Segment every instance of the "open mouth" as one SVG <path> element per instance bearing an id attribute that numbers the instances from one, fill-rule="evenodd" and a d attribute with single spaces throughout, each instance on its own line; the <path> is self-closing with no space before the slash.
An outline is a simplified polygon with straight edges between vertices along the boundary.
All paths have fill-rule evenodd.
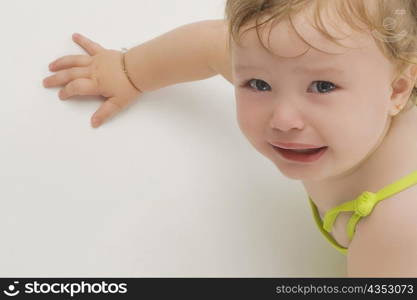
<path id="1" fill-rule="evenodd" d="M 314 149 L 305 149 L 301 150 L 301 149 L 297 150 L 293 149 L 286 149 L 274 146 L 273 145 L 274 150 L 280 154 L 283 157 L 288 160 L 294 161 L 305 162 L 312 162 L 318 160 L 326 151 L 328 147 L 329 146 L 326 146 Z"/>

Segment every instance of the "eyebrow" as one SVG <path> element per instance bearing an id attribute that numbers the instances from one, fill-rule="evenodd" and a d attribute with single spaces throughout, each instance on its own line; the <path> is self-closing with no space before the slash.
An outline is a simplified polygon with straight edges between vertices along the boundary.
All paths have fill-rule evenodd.
<path id="1" fill-rule="evenodd" d="M 313 74 L 320 73 L 333 73 L 342 74 L 346 72 L 342 69 L 341 69 L 334 67 L 313 68 L 304 66 L 298 66 L 300 67 L 296 67 L 293 69 L 294 73 L 309 73 Z M 237 70 L 247 70 L 251 69 L 264 70 L 263 68 L 255 66 L 247 65 L 236 65 L 235 68 Z"/>

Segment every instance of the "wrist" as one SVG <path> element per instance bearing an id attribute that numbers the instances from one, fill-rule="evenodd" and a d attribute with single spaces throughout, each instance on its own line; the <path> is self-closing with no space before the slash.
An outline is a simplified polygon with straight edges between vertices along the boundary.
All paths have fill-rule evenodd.
<path id="1" fill-rule="evenodd" d="M 143 93 L 143 91 L 137 87 L 129 75 L 127 68 L 126 57 L 125 55 L 128 50 L 127 48 L 121 48 L 121 59 L 123 72 L 124 72 L 127 78 L 131 84 L 135 89 L 141 93 Z"/>

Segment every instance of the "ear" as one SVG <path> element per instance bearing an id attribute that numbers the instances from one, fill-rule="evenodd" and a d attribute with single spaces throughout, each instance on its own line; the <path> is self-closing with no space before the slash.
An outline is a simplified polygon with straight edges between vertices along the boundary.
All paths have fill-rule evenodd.
<path id="1" fill-rule="evenodd" d="M 417 76 L 417 65 L 413 64 L 407 67 L 402 74 L 401 74 L 393 81 L 392 86 L 391 102 L 392 104 L 392 115 L 397 114 L 407 103 L 416 84 Z"/>

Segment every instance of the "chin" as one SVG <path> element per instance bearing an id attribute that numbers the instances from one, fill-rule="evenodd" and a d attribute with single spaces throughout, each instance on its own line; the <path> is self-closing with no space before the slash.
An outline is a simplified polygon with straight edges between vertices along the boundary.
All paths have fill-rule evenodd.
<path id="1" fill-rule="evenodd" d="M 316 171 L 312 172 L 309 171 L 304 167 L 300 165 L 293 164 L 285 162 L 278 163 L 274 162 L 274 164 L 279 172 L 286 177 L 290 179 L 297 180 L 306 180 L 317 179 L 317 173 Z"/>

